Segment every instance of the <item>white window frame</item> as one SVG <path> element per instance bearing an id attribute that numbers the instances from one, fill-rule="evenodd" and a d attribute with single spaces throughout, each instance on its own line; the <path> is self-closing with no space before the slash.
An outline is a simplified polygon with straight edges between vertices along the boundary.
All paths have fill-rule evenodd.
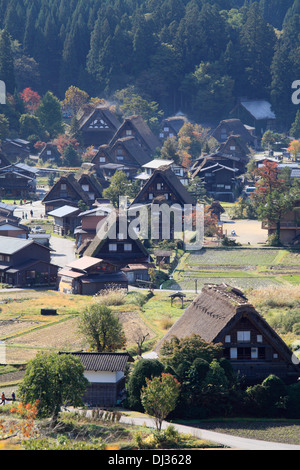
<path id="1" fill-rule="evenodd" d="M 230 348 L 230 359 L 237 359 L 237 348 Z"/>
<path id="2" fill-rule="evenodd" d="M 249 343 L 251 340 L 251 331 L 247 331 L 241 330 L 243 331 L 237 331 L 237 341 L 243 343 Z"/>
<path id="3" fill-rule="evenodd" d="M 254 347 L 252 348 L 251 349 L 251 359 L 258 359 L 258 348 Z"/>
<path id="4" fill-rule="evenodd" d="M 117 244 L 114 244 L 110 243 L 109 246 L 109 251 L 112 252 L 116 252 L 117 250 Z"/>

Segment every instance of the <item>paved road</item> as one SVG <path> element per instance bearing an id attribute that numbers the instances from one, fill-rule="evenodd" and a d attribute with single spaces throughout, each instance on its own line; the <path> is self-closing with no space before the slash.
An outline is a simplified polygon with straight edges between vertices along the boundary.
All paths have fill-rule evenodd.
<path id="1" fill-rule="evenodd" d="M 53 250 L 51 257 L 51 261 L 52 263 L 61 267 L 65 267 L 69 263 L 76 259 L 75 250 L 75 246 L 74 241 L 53 236 L 50 239 L 50 246 Z"/>
<path id="2" fill-rule="evenodd" d="M 293 445 L 249 439 L 229 435 L 182 425 L 171 423 L 181 434 L 189 434 L 201 439 L 220 444 L 230 448 L 245 450 L 300 450 L 300 445 Z M 141 418 L 122 416 L 119 422 L 126 424 L 138 425 L 142 426 L 145 425 L 150 428 L 155 427 L 154 420 L 150 418 Z M 165 429 L 171 424 L 167 422 L 163 422 L 162 429 Z"/>

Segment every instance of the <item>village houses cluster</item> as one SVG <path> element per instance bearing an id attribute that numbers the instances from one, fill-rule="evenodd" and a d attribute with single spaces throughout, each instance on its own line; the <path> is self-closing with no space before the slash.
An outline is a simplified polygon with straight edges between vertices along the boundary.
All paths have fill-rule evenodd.
<path id="1" fill-rule="evenodd" d="M 60 150 L 52 144 L 46 144 L 38 156 L 43 167 L 25 164 L 30 156 L 29 142 L 19 139 L 3 140 L 0 158 L 0 193 L 2 200 L 10 198 L 15 204 L 0 202 L 0 283 L 13 287 L 48 286 L 66 294 L 94 295 L 111 286 L 127 290 L 129 286 L 149 287 L 152 283 L 151 270 L 156 269 L 163 263 L 169 265 L 172 251 L 158 247 L 150 253 L 145 242 L 138 237 L 131 238 L 127 232 L 124 236 L 118 229 L 120 223 L 118 210 L 103 194 L 103 190 L 110 187 L 112 177 L 120 171 L 138 188 L 128 207 L 152 208 L 154 204 L 164 204 L 181 209 L 184 218 L 184 206 L 196 206 L 197 200 L 188 187 L 196 178 L 200 178 L 211 201 L 210 209 L 216 212 L 222 238 L 222 202 L 234 202 L 241 193 L 247 194 L 255 183 L 246 177 L 248 162 L 261 148 L 261 139 L 265 131 L 276 129 L 276 118 L 268 102 L 244 100 L 240 102 L 227 119 L 220 122 L 208 135 L 217 143 L 214 152 L 202 152 L 189 168 L 172 160 L 162 158 L 159 152 L 166 140 L 176 136 L 188 120 L 182 114 L 163 119 L 157 137 L 140 115 L 128 116 L 121 123 L 108 106 L 102 105 L 81 113 L 78 123 L 84 146 L 96 149 L 91 160 L 83 163 L 79 171 L 53 169 L 59 176 L 42 197 L 43 213 L 36 217 L 51 221 L 53 233 L 61 237 L 72 237 L 75 247 L 74 260 L 63 267 L 53 263 L 50 235 L 40 230 L 32 231 L 20 213 L 30 200 L 37 199 L 37 178 L 51 174 L 51 162 L 55 163 L 60 157 Z M 207 285 L 155 348 L 153 357 L 159 357 L 160 346 L 173 335 L 184 338 L 193 333 L 199 334 L 204 341 L 223 344 L 225 357 L 233 364 L 234 370 L 248 376 L 249 382 L 262 380 L 271 372 L 291 384 L 299 375 L 299 367 L 286 345 L 249 302 L 240 290 L 223 285 Z M 77 352 L 83 363 L 90 385 L 87 401 L 96 405 L 109 406 L 116 404 L 124 390 L 126 363 L 133 360 L 127 352 L 101 354 Z M 282 219 L 281 234 L 285 244 L 295 240 L 300 233 L 296 212 L 292 210 Z M 99 230 L 113 211 L 115 215 L 116 237 L 99 237 Z M 293 178 L 300 178 L 297 162 L 284 163 L 281 157 L 276 160 L 279 165 L 291 167 Z M 255 166 L 260 167 L 266 159 L 276 161 L 270 152 L 255 159 Z M 163 224 L 160 218 L 158 224 L 159 241 L 163 240 Z M 275 229 L 265 224 L 270 233 Z M 171 226 L 171 239 L 176 237 Z"/>

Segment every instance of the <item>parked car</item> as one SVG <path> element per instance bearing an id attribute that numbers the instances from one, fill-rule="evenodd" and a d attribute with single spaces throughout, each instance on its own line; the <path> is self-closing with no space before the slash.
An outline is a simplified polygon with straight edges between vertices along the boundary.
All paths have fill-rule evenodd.
<path id="1" fill-rule="evenodd" d="M 43 233 L 41 234 L 45 233 L 45 232 L 44 228 L 43 230 L 41 226 L 36 226 L 32 228 L 32 233 Z"/>

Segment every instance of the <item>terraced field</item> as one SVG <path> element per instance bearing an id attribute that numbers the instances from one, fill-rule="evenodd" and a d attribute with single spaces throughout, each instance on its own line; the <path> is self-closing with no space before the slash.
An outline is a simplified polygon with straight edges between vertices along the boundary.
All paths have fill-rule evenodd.
<path id="1" fill-rule="evenodd" d="M 204 249 L 199 252 L 188 253 L 183 256 L 173 276 L 173 279 L 164 283 L 163 288 L 178 290 L 200 290 L 205 283 L 220 283 L 224 282 L 235 287 L 242 289 L 253 289 L 261 287 L 288 285 L 298 285 L 300 282 L 300 252 L 277 249 L 266 248 L 260 249 L 248 248 L 229 248 L 225 249 L 222 248 L 218 249 Z"/>

